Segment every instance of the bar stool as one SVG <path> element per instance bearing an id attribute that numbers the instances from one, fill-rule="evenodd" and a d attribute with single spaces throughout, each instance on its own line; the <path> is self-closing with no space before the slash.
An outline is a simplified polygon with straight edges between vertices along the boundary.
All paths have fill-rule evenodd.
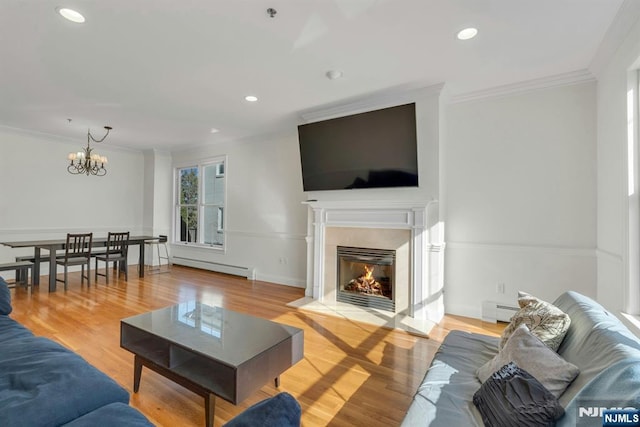
<path id="1" fill-rule="evenodd" d="M 159 235 L 159 237 L 154 239 L 146 240 L 145 243 L 151 251 L 151 257 L 153 260 L 154 248 L 155 248 L 157 256 L 158 266 L 153 268 L 153 264 L 150 264 L 148 270 L 160 272 L 162 265 L 162 260 L 165 260 L 167 268 L 164 272 L 170 271 L 171 267 L 171 261 L 169 255 L 167 243 L 168 239 L 167 235 Z M 164 247 L 164 257 L 161 253 L 160 246 Z"/>

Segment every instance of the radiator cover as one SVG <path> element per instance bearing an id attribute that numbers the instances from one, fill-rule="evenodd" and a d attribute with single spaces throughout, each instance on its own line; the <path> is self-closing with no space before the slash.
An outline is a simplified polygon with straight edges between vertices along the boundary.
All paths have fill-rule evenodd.
<path id="1" fill-rule="evenodd" d="M 519 307 L 515 305 L 511 305 L 499 302 L 489 301 L 484 301 L 482 304 L 482 320 L 486 322 L 496 323 L 498 321 L 506 322 L 510 322 L 511 318 L 515 314 L 519 311 Z"/>

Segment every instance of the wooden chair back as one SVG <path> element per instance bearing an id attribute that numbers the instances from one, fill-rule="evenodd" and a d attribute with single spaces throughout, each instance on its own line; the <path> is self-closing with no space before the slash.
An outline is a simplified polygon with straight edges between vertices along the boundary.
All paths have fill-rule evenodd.
<path id="1" fill-rule="evenodd" d="M 65 260 L 72 258 L 78 258 L 85 257 L 89 260 L 91 256 L 92 238 L 93 233 L 68 233 L 67 236 L 65 250 Z"/>
<path id="2" fill-rule="evenodd" d="M 107 256 L 113 255 L 113 257 L 121 257 L 126 259 L 128 251 L 128 246 L 129 242 L 130 232 L 109 232 L 107 240 Z"/>

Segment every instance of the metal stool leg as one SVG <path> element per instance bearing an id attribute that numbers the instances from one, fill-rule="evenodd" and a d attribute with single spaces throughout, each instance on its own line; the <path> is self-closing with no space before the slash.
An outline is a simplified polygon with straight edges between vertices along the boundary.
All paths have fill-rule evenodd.
<path id="1" fill-rule="evenodd" d="M 164 272 L 168 272 L 170 270 L 171 264 L 168 251 L 167 240 L 167 236 L 160 236 L 159 238 L 151 241 L 147 241 L 146 243 L 151 251 L 150 257 L 152 261 L 149 267 L 149 271 Z M 162 271 L 162 261 L 164 258 L 167 262 L 167 271 Z M 162 256 L 160 247 L 161 243 L 164 246 L 165 256 Z M 154 257 L 158 259 L 157 260 L 157 267 L 154 267 L 153 264 Z M 154 247 L 157 252 L 154 256 L 153 251 Z"/>
<path id="2" fill-rule="evenodd" d="M 171 268 L 171 262 L 168 251 L 168 247 L 166 242 L 164 242 L 163 245 L 165 252 L 165 257 L 161 257 L 160 254 L 160 248 L 158 245 L 158 252 L 159 264 L 161 264 L 160 258 L 161 259 L 162 258 L 166 260 L 167 264 L 167 269 L 170 270 Z"/>

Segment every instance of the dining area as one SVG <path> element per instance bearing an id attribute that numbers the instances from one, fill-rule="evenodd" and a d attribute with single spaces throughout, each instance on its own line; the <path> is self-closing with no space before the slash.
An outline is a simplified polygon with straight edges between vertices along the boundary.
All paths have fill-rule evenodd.
<path id="1" fill-rule="evenodd" d="M 97 236 L 92 232 L 83 232 L 67 233 L 65 237 L 51 239 L 2 241 L 0 245 L 19 250 L 22 255 L 15 256 L 15 262 L 8 262 L 0 264 L 0 270 L 15 270 L 16 282 L 25 285 L 39 286 L 44 263 L 49 265 L 48 288 L 49 292 L 56 292 L 58 283 L 63 283 L 65 291 L 68 284 L 68 273 L 70 269 L 75 270 L 79 267 L 81 273 L 80 280 L 82 285 L 86 281 L 88 287 L 93 283 L 98 283 L 99 276 L 104 277 L 105 283 L 109 284 L 110 270 L 113 277 L 122 276 L 128 280 L 128 270 L 129 250 L 131 246 L 138 246 L 138 277 L 145 277 L 145 247 L 161 240 L 164 236 L 137 235 L 131 236 L 129 231 L 110 231 L 105 235 Z M 58 273 L 59 266 L 63 277 L 58 279 Z"/>

